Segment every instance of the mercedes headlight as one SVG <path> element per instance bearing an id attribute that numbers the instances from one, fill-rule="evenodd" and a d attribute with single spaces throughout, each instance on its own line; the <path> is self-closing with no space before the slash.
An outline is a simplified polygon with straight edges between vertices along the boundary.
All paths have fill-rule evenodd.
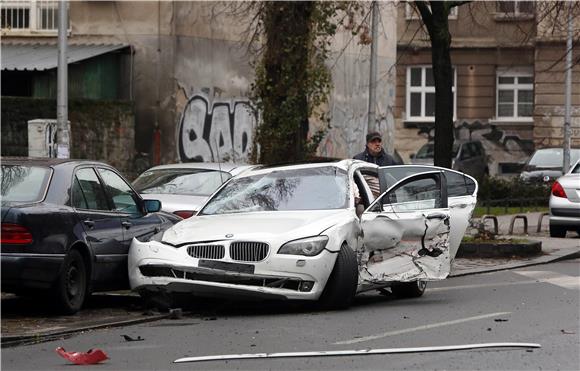
<path id="1" fill-rule="evenodd" d="M 318 255 L 325 247 L 328 241 L 328 236 L 315 236 L 288 242 L 281 247 L 278 252 L 280 254 L 312 256 Z"/>

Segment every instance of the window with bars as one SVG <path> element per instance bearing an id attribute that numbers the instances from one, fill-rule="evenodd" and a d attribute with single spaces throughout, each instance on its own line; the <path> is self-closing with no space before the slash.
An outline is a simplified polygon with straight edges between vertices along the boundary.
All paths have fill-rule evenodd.
<path id="1" fill-rule="evenodd" d="M 409 66 L 407 70 L 406 97 L 406 111 L 407 121 L 435 121 L 435 89 L 432 66 Z M 456 73 L 455 68 L 453 68 L 452 75 L 453 112 L 454 120 L 456 116 Z"/>
<path id="2" fill-rule="evenodd" d="M 2 1 L 0 5 L 0 16 L 1 28 L 3 32 L 37 31 L 56 32 L 58 28 L 58 6 L 59 2 L 54 0 L 13 0 L 9 1 Z"/>
<path id="3" fill-rule="evenodd" d="M 533 115 L 533 74 L 526 72 L 500 72 L 497 73 L 496 85 L 497 89 L 496 96 L 497 96 L 496 113 L 498 119 L 530 119 Z"/>

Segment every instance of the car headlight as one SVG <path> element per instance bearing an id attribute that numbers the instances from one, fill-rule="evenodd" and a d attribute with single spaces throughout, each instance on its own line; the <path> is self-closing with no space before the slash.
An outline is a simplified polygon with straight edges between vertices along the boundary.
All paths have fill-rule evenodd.
<path id="1" fill-rule="evenodd" d="M 328 236 L 315 236 L 288 242 L 279 249 L 278 254 L 300 255 L 309 256 L 314 256 L 319 254 L 325 247 L 328 241 Z"/>

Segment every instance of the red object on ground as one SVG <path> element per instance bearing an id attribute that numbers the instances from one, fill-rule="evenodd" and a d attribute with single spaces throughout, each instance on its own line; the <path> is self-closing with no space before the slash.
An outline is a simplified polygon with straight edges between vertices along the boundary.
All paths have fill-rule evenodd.
<path id="1" fill-rule="evenodd" d="M 91 349 L 87 352 L 68 352 L 62 347 L 56 348 L 56 352 L 62 357 L 77 365 L 83 365 L 96 364 L 104 361 L 110 358 L 106 355 L 103 351 L 99 349 Z"/>

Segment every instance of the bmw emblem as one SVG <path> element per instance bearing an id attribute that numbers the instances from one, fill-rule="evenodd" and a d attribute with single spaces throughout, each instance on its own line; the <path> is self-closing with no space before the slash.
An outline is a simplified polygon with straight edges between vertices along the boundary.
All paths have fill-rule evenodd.
<path id="1" fill-rule="evenodd" d="M 233 234 L 226 234 L 225 237 L 228 238 L 232 238 L 233 236 Z"/>

